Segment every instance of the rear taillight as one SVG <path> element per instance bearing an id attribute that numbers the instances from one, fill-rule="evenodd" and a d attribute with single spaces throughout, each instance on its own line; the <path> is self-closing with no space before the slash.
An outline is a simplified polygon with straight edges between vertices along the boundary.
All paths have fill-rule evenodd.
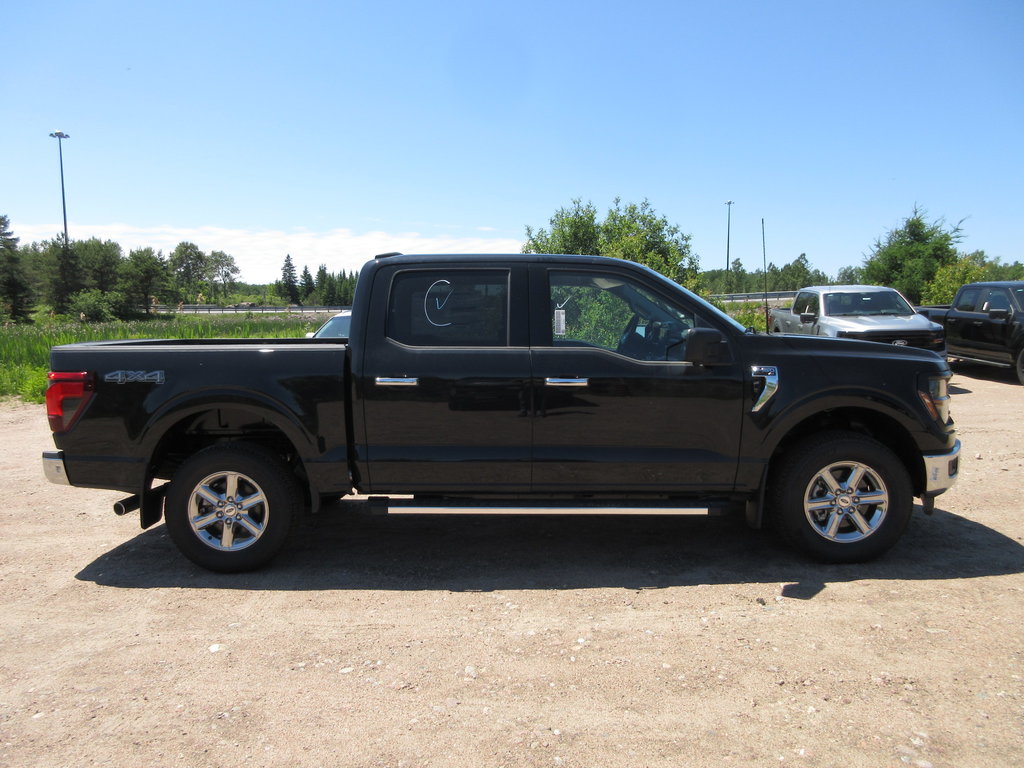
<path id="1" fill-rule="evenodd" d="M 68 431 L 84 410 L 94 391 L 94 376 L 88 372 L 49 372 L 48 377 L 48 385 L 46 396 L 47 415 L 52 433 L 60 433 Z"/>

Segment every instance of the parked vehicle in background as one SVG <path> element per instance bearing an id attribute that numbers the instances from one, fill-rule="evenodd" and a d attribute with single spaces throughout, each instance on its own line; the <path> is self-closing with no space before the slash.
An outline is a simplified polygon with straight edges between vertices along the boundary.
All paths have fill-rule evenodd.
<path id="1" fill-rule="evenodd" d="M 927 349 L 943 355 L 945 344 L 943 327 L 922 315 L 896 290 L 888 287 L 863 285 L 839 285 L 835 286 L 813 286 L 801 289 L 797 294 L 791 307 L 769 309 L 771 332 L 855 339 Z"/>
<path id="2" fill-rule="evenodd" d="M 1019 381 L 1024 385 L 1024 281 L 994 281 L 967 284 L 960 288 L 952 304 L 919 307 L 917 312 L 944 327 L 949 358 L 1015 369 Z"/>
<path id="3" fill-rule="evenodd" d="M 343 310 L 335 315 L 327 321 L 317 330 L 306 334 L 306 338 L 348 338 L 349 336 L 352 314 L 351 310 Z"/>
<path id="4" fill-rule="evenodd" d="M 949 411 L 949 364 L 929 351 L 853 341 L 752 333 L 680 285 L 638 264 L 609 258 L 563 255 L 387 256 L 371 261 L 359 273 L 349 338 L 139 340 L 72 344 L 51 349 L 47 411 L 57 450 L 44 452 L 43 469 L 51 481 L 132 493 L 115 506 L 120 514 L 140 508 L 143 528 L 164 519 L 171 538 L 187 558 L 214 571 L 238 571 L 263 565 L 282 547 L 302 513 L 345 494 L 380 496 L 379 509 L 410 501 L 417 507 L 707 508 L 741 510 L 754 528 L 769 518 L 796 547 L 818 559 L 834 562 L 862 561 L 886 552 L 906 530 L 917 496 L 927 512 L 956 479 L 960 446 Z"/>

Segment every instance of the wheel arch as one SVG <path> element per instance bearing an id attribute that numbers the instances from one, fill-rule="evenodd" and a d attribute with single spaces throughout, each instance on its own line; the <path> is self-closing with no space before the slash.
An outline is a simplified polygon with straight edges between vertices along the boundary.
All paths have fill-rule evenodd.
<path id="1" fill-rule="evenodd" d="M 306 465 L 320 453 L 315 437 L 311 438 L 296 419 L 274 403 L 250 398 L 225 399 L 175 404 L 155 414 L 146 428 L 145 454 L 149 457 L 144 487 L 148 487 L 155 478 L 170 479 L 185 460 L 201 450 L 212 445 L 240 442 L 262 446 L 277 455 L 299 479 L 306 507 L 316 507 L 319 496 Z"/>
<path id="2" fill-rule="evenodd" d="M 766 479 L 770 480 L 785 455 L 793 446 L 812 435 L 826 431 L 843 430 L 858 433 L 876 440 L 888 447 L 900 460 L 908 472 L 914 494 L 919 495 L 926 486 L 925 470 L 920 450 L 907 428 L 896 418 L 883 412 L 861 407 L 841 407 L 815 413 L 794 424 L 775 445 L 767 466 Z"/>

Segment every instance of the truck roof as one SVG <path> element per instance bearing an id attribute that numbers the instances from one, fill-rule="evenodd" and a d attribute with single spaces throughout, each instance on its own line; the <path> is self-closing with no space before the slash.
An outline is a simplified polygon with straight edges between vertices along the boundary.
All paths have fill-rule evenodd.
<path id="1" fill-rule="evenodd" d="M 802 291 L 817 291 L 821 293 L 856 292 L 884 292 L 897 290 L 890 287 L 882 286 L 853 284 L 847 285 L 837 285 L 811 286 L 800 289 Z"/>

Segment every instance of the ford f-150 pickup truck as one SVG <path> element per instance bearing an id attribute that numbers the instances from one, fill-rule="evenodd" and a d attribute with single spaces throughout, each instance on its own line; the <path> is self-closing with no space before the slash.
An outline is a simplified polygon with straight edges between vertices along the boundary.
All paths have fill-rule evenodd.
<path id="1" fill-rule="evenodd" d="M 949 410 L 947 362 L 929 351 L 854 341 L 754 334 L 679 285 L 638 264 L 600 257 L 537 255 L 487 256 L 415 256 L 391 254 L 375 258 L 360 271 L 348 339 L 133 341 L 79 343 L 52 348 L 46 407 L 57 449 L 43 453 L 44 470 L 51 481 L 131 493 L 114 508 L 122 513 L 139 508 L 143 528 L 164 519 L 168 533 L 184 555 L 209 570 L 236 571 L 262 566 L 279 551 L 304 511 L 316 511 L 322 499 L 352 494 L 411 498 L 415 506 L 699 507 L 742 510 L 753 527 L 771 520 L 793 544 L 815 558 L 836 562 L 865 560 L 890 549 L 906 528 L 916 495 L 927 512 L 956 478 L 959 448 Z"/>
<path id="2" fill-rule="evenodd" d="M 997 366 L 1014 368 L 1019 381 L 1024 385 L 1024 281 L 968 283 L 959 289 L 952 305 L 919 307 L 918 312 L 944 327 L 947 341 L 947 355 L 951 358 Z"/>
<path id="3" fill-rule="evenodd" d="M 919 314 L 897 290 L 887 287 L 863 285 L 809 286 L 798 291 L 792 308 L 778 308 L 769 310 L 772 333 L 788 333 L 858 339 L 928 349 L 941 354 L 944 349 L 943 328 Z"/>

